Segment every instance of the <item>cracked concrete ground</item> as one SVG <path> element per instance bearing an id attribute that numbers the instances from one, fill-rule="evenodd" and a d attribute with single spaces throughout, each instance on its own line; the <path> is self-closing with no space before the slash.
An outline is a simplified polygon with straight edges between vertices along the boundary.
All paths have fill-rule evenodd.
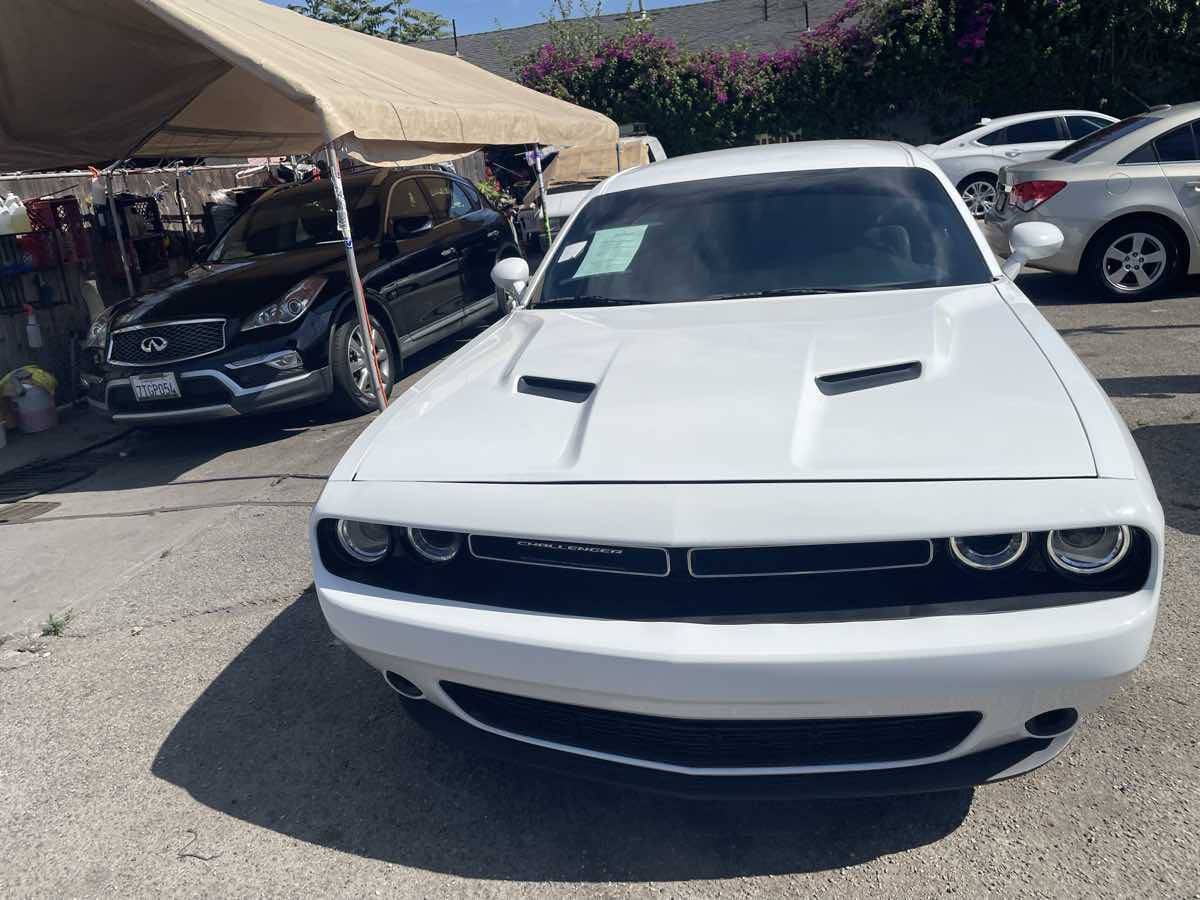
<path id="1" fill-rule="evenodd" d="M 378 677 L 331 637 L 315 607 L 305 536 L 307 509 L 335 461 L 367 420 L 341 422 L 306 413 L 226 426 L 143 433 L 98 452 L 94 476 L 36 500 L 60 504 L 24 525 L 0 526 L 0 632 L 19 632 L 0 647 L 0 896 L 220 895 L 557 896 L 905 896 L 958 895 L 1195 897 L 1200 873 L 1200 757 L 1195 656 L 1200 565 L 1200 281 L 1167 301 L 1098 305 L 1072 280 L 1034 273 L 1022 284 L 1099 378 L 1129 423 L 1157 482 L 1167 515 L 1167 575 L 1158 630 L 1148 663 L 1083 729 L 1067 754 L 1031 776 L 974 791 L 855 802 L 691 802 L 643 796 L 510 768 L 440 744 L 407 721 Z M 64 637 L 27 639 L 28 627 L 73 607 Z"/>

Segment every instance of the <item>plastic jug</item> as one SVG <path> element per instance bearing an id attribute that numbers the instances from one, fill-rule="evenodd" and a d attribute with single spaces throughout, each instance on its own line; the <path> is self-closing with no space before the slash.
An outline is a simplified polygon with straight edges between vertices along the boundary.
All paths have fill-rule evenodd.
<path id="1" fill-rule="evenodd" d="M 23 233 L 32 231 L 32 225 L 26 208 L 21 200 L 14 194 L 10 193 L 6 199 L 10 218 L 10 233 Z"/>
<path id="2" fill-rule="evenodd" d="M 26 384 L 23 391 L 16 399 L 16 404 L 19 430 L 25 433 L 34 433 L 47 430 L 57 425 L 57 413 L 52 394 L 37 385 Z"/>

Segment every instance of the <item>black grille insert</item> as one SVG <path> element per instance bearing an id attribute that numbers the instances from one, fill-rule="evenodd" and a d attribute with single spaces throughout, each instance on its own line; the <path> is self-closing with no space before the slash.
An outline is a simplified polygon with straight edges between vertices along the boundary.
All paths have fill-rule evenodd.
<path id="1" fill-rule="evenodd" d="M 474 556 L 481 559 L 563 568 L 630 574 L 665 576 L 670 572 L 670 562 L 667 550 L 660 548 L 647 548 L 525 538 L 499 537 L 473 534 L 468 537 L 469 548 Z"/>
<path id="2" fill-rule="evenodd" d="M 844 572 L 925 566 L 933 560 L 933 545 L 931 540 L 903 541 L 747 548 L 695 549 L 689 551 L 689 570 L 694 577 L 707 578 Z"/>
<path id="3" fill-rule="evenodd" d="M 165 364 L 202 356 L 222 350 L 225 345 L 225 321 L 221 319 L 163 323 L 112 332 L 109 362 L 138 366 Z"/>
<path id="4" fill-rule="evenodd" d="M 792 767 L 881 763 L 925 758 L 948 752 L 960 744 L 983 718 L 977 711 L 908 716 L 774 720 L 681 719 L 602 710 L 511 695 L 444 681 L 441 687 L 468 716 L 485 725 L 514 734 L 582 749 L 691 768 Z"/>

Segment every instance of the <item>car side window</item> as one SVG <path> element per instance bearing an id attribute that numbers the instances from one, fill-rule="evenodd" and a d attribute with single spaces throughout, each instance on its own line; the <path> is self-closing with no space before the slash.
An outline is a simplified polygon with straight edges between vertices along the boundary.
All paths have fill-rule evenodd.
<path id="1" fill-rule="evenodd" d="M 1068 132 L 1072 140 L 1078 140 L 1108 125 L 1106 121 L 1084 116 L 1067 116 L 1066 121 Z"/>
<path id="2" fill-rule="evenodd" d="M 1158 159 L 1155 151 L 1153 142 L 1148 142 L 1136 150 L 1130 153 L 1120 161 L 1120 165 L 1132 164 L 1157 163 Z"/>
<path id="3" fill-rule="evenodd" d="M 1159 161 L 1163 163 L 1196 161 L 1198 158 L 1195 135 L 1192 123 L 1189 123 L 1158 138 L 1153 142 Z"/>
<path id="4" fill-rule="evenodd" d="M 414 233 L 431 221 L 433 213 L 425 196 L 415 179 L 408 179 L 395 183 L 390 193 L 388 215 L 388 233 L 397 236 Z"/>
<path id="5" fill-rule="evenodd" d="M 1056 119 L 1053 117 L 1009 125 L 1006 129 L 1007 134 L 1005 143 L 1011 144 L 1048 142 L 1061 140 Z"/>
<path id="6" fill-rule="evenodd" d="M 470 197 L 461 185 L 449 179 L 433 177 L 420 179 L 432 203 L 434 212 L 439 221 L 454 219 L 468 214 L 476 208 Z"/>
<path id="7" fill-rule="evenodd" d="M 1006 143 L 1006 133 L 1007 129 L 1001 128 L 989 133 L 977 139 L 978 142 L 986 146 L 994 146 Z"/>

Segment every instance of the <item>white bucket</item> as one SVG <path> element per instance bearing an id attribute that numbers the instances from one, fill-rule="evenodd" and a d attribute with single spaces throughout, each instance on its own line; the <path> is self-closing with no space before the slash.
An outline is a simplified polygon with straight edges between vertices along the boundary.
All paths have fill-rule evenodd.
<path id="1" fill-rule="evenodd" d="M 16 398 L 17 415 L 20 432 L 35 433 L 51 429 L 57 425 L 57 412 L 52 396 L 44 389 L 36 385 L 26 385 L 23 393 Z"/>

